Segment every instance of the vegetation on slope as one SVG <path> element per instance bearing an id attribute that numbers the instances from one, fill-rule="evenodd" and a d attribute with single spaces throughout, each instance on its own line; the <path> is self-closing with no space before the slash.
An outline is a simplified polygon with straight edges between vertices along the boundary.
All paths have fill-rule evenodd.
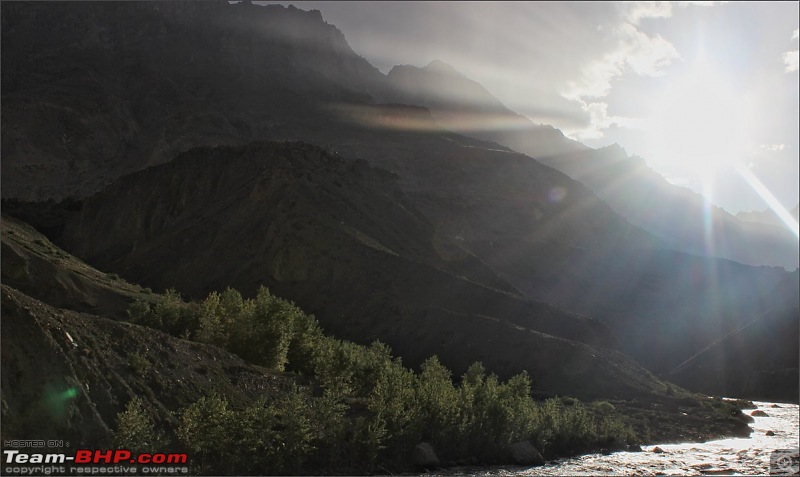
<path id="1" fill-rule="evenodd" d="M 193 471 L 212 473 L 380 473 L 411 468 L 413 449 L 420 442 L 432 443 L 443 464 L 513 462 L 506 443 L 529 438 L 547 457 L 591 449 L 624 447 L 629 424 L 644 442 L 688 441 L 730 435 L 748 435 L 741 412 L 723 401 L 702 399 L 671 386 L 666 394 L 632 397 L 584 405 L 572 398 L 545 399 L 541 378 L 534 376 L 536 402 L 530 399 L 530 380 L 523 374 L 503 381 L 474 365 L 457 379 L 433 357 L 411 372 L 382 345 L 362 346 L 324 336 L 314 318 L 264 290 L 248 301 L 232 290 L 213 294 L 198 303 L 184 303 L 176 293 L 154 294 L 87 266 L 49 243 L 34 230 L 3 217 L 3 244 L 18 251 L 51 250 L 41 255 L 51 267 L 40 268 L 32 252 L 20 253 L 24 260 L 3 265 L 2 328 L 2 439 L 43 437 L 70 441 L 72 448 L 128 447 L 133 451 L 188 452 Z M 106 285 L 112 299 L 93 309 L 96 315 L 75 312 L 85 308 L 69 293 L 71 277 L 82 277 L 81 289 L 93 290 Z M 196 341 L 176 338 L 154 328 L 102 318 L 119 315 L 117 305 L 138 296 L 127 317 Z M 57 303 L 55 308 L 9 287 L 12 276 L 22 277 L 32 296 Z M 236 349 L 249 359 L 268 366 L 250 364 L 223 348 Z M 92 305 L 94 295 L 78 295 Z M 553 372 L 569 380 L 565 368 Z"/>
<path id="2" fill-rule="evenodd" d="M 186 303 L 172 290 L 156 303 L 139 302 L 130 309 L 131 321 L 176 335 L 223 347 L 251 362 L 278 371 L 288 370 L 306 378 L 309 385 L 291 387 L 280 398 L 262 399 L 244 407 L 234 408 L 222 394 L 204 397 L 181 411 L 177 428 L 165 430 L 191 454 L 200 473 L 298 473 L 318 471 L 374 472 L 380 470 L 401 470 L 408 466 L 413 447 L 422 442 L 431 443 L 444 461 L 511 462 L 508 446 L 520 440 L 530 440 L 549 457 L 608 447 L 612 442 L 635 443 L 634 432 L 615 415 L 611 404 L 586 407 L 576 400 L 554 398 L 538 403 L 531 398 L 531 381 L 525 372 L 503 382 L 477 362 L 455 384 L 449 370 L 434 356 L 427 360 L 417 372 L 403 366 L 401 359 L 392 357 L 389 347 L 379 342 L 364 346 L 324 336 L 315 319 L 261 287 L 254 299 L 244 299 L 238 291 L 214 292 L 200 302 Z M 153 432 L 132 433 L 120 426 L 121 445 L 140 448 L 152 439 Z M 133 403 L 120 417 L 121 422 L 135 421 L 147 428 L 147 417 Z"/>

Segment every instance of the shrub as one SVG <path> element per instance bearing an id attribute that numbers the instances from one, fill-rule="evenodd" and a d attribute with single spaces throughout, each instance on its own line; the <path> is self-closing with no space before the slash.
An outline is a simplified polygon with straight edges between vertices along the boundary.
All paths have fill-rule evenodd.
<path id="1" fill-rule="evenodd" d="M 600 401 L 592 403 L 592 407 L 598 414 L 603 415 L 608 415 L 614 412 L 615 406 L 607 401 Z"/>
<path id="2" fill-rule="evenodd" d="M 134 373 L 141 377 L 144 377 L 150 369 L 152 365 L 148 359 L 143 355 L 139 353 L 134 353 L 129 356 L 129 363 Z"/>
<path id="3" fill-rule="evenodd" d="M 136 453 L 158 451 L 163 448 L 167 441 L 163 433 L 156 430 L 153 422 L 149 417 L 140 398 L 136 397 L 127 404 L 125 410 L 117 415 L 117 420 L 116 430 L 114 436 L 115 445 L 119 448 L 126 449 Z"/>
<path id="4" fill-rule="evenodd" d="M 229 410 L 227 400 L 219 396 L 212 396 L 202 398 L 184 410 L 181 415 L 180 422 L 177 432 L 179 438 L 193 455 L 193 464 L 197 466 L 204 472 L 233 473 L 237 472 L 236 465 L 240 457 L 231 452 L 237 452 L 239 446 L 235 439 L 239 433 L 235 427 L 240 425 L 233 412 Z"/>
<path id="5" fill-rule="evenodd" d="M 270 294 L 268 288 L 262 287 L 258 290 L 256 298 L 245 302 L 240 312 L 234 316 L 230 326 L 229 338 L 230 350 L 248 361 L 282 371 L 285 366 L 295 317 L 302 313 L 295 306 Z"/>

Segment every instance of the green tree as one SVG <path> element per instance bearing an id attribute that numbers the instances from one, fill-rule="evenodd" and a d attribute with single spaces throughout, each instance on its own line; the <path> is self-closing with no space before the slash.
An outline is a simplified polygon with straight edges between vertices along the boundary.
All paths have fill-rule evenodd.
<path id="1" fill-rule="evenodd" d="M 193 453 L 193 461 L 199 468 L 200 472 L 219 473 L 225 472 L 236 473 L 237 458 L 230 454 L 239 444 L 235 438 L 240 421 L 236 419 L 234 412 L 228 409 L 228 403 L 225 397 L 216 396 L 204 397 L 188 407 L 182 412 L 177 434 L 182 443 Z"/>
<path id="2" fill-rule="evenodd" d="M 135 396 L 126 406 L 125 410 L 117 415 L 116 430 L 114 434 L 115 443 L 117 447 L 127 449 L 133 452 L 150 452 L 159 451 L 167 442 L 163 433 L 156 430 L 155 426 L 145 409 L 143 401 Z"/>
<path id="3" fill-rule="evenodd" d="M 251 362 L 282 371 L 286 365 L 289 346 L 291 340 L 294 320 L 297 315 L 302 313 L 295 306 L 270 294 L 269 290 L 264 287 L 260 287 L 255 299 L 246 301 L 240 312 L 236 315 L 232 323 L 229 342 L 231 351 Z"/>
<path id="4" fill-rule="evenodd" d="M 418 414 L 418 422 L 419 432 L 423 440 L 429 441 L 435 444 L 441 441 L 446 442 L 453 440 L 458 413 L 458 392 L 453 384 L 450 371 L 440 363 L 438 357 L 433 356 L 422 364 L 416 388 L 416 395 Z"/>

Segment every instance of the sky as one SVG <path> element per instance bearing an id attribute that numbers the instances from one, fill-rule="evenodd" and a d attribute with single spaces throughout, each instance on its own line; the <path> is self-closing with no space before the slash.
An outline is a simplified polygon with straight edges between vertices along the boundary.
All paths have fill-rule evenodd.
<path id="1" fill-rule="evenodd" d="M 353 50 L 386 74 L 396 64 L 424 66 L 434 60 L 442 60 L 485 87 L 511 109 L 541 124 L 550 124 L 592 148 L 618 143 L 633 155 L 641 156 L 670 182 L 693 189 L 730 212 L 767 209 L 769 203 L 791 209 L 798 203 L 800 108 L 798 70 L 798 2 L 297 2 L 288 2 L 303 10 L 320 9 L 325 20 L 342 30 Z"/>

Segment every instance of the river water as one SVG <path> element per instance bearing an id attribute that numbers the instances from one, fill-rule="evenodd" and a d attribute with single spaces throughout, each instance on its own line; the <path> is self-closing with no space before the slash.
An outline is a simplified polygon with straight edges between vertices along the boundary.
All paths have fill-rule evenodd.
<path id="1" fill-rule="evenodd" d="M 495 476 L 502 477 L 516 475 L 526 476 L 541 475 L 562 475 L 579 476 L 602 475 L 640 475 L 644 476 L 667 475 L 770 475 L 770 457 L 774 450 L 797 449 L 800 430 L 800 410 L 797 405 L 780 403 L 754 402 L 769 417 L 754 417 L 755 422 L 750 425 L 753 430 L 750 438 L 731 438 L 703 443 L 671 444 L 657 445 L 665 452 L 653 453 L 654 445 L 643 446 L 643 452 L 620 452 L 609 455 L 594 454 L 548 462 L 545 466 L 529 468 L 521 467 L 504 467 L 488 469 L 466 468 L 451 469 L 445 475 L 451 476 L 458 475 Z M 772 431 L 775 436 L 766 436 L 767 431 Z M 749 415 L 752 410 L 743 410 Z M 773 465 L 773 472 L 779 468 Z"/>

